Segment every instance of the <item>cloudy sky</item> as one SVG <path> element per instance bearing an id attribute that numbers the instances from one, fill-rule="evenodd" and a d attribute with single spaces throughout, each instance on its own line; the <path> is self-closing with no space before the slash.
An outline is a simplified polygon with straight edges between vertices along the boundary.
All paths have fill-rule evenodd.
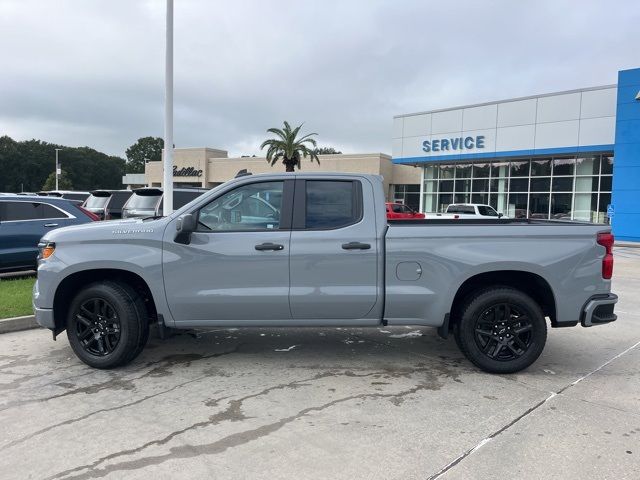
<path id="1" fill-rule="evenodd" d="M 175 142 L 177 147 L 206 146 L 227 149 L 231 155 L 256 154 L 267 128 L 280 125 L 286 119 L 319 133 L 319 144 L 337 147 L 344 152 L 390 152 L 392 115 L 617 82 L 617 70 L 640 66 L 640 8 L 636 0 L 622 1 L 558 0 L 504 1 L 352 0 L 175 0 Z M 165 0 L 0 0 L 0 44 L 2 48 L 0 80 L 0 133 L 20 140 L 34 138 L 74 146 L 86 145 L 120 156 L 138 137 L 163 134 Z"/>

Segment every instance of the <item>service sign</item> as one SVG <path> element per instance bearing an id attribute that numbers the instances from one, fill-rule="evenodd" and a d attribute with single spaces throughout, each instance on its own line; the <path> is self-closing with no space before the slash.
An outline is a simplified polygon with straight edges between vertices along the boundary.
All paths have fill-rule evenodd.
<path id="1" fill-rule="evenodd" d="M 429 140 L 425 140 L 422 145 L 423 152 L 435 152 L 458 151 L 480 149 L 485 149 L 485 135 L 475 135 L 477 136 L 453 137 L 437 138 Z"/>

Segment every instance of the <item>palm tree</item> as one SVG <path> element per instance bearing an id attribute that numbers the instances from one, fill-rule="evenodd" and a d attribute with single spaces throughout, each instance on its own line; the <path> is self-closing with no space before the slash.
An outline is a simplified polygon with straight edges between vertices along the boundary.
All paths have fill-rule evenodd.
<path id="1" fill-rule="evenodd" d="M 305 158 L 309 157 L 311 161 L 315 161 L 319 164 L 319 159 L 317 153 L 305 144 L 310 144 L 314 149 L 317 145 L 315 140 L 310 137 L 318 133 L 311 133 L 296 139 L 302 125 L 292 129 L 287 121 L 284 121 L 284 129 L 271 128 L 266 131 L 275 134 L 279 138 L 268 139 L 263 142 L 260 148 L 268 147 L 266 155 L 267 162 L 273 167 L 280 159 L 286 168 L 286 172 L 294 172 L 295 167 L 301 169 L 301 158 Z"/>

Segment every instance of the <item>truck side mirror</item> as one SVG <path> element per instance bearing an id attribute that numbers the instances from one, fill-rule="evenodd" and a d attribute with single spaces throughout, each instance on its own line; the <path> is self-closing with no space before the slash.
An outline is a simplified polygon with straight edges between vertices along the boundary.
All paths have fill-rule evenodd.
<path id="1" fill-rule="evenodd" d="M 503 213 L 498 213 L 498 218 L 501 218 L 505 215 Z"/>
<path id="2" fill-rule="evenodd" d="M 192 214 L 184 214 L 178 218 L 176 225 L 176 232 L 175 242 L 185 244 L 189 244 L 191 240 L 191 235 L 196 229 L 196 217 Z"/>

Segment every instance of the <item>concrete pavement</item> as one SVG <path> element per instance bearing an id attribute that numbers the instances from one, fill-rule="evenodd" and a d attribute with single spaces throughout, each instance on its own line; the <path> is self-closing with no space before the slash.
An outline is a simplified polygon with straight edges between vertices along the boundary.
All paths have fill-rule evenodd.
<path id="1" fill-rule="evenodd" d="M 550 330 L 547 346 L 541 358 L 528 370 L 515 375 L 487 375 L 474 368 L 456 349 L 454 340 L 440 340 L 433 329 L 408 328 L 348 329 L 229 329 L 176 336 L 166 341 L 152 340 L 137 361 L 122 370 L 94 371 L 76 360 L 64 335 L 54 344 L 44 329 L 0 335 L 0 478 L 78 479 L 198 478 L 471 479 L 500 478 L 540 479 L 640 478 L 640 249 L 616 248 L 614 291 L 620 295 L 618 322 L 607 326 Z"/>

